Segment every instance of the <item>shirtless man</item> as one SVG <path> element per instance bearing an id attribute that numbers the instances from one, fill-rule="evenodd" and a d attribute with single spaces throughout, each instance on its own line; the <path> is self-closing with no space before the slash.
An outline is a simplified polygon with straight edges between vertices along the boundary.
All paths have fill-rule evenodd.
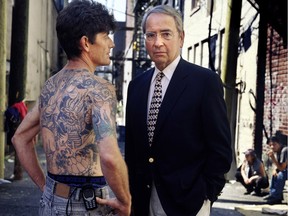
<path id="1" fill-rule="evenodd" d="M 114 87 L 108 82 L 94 75 L 96 67 L 102 65 L 109 65 L 110 61 L 109 55 L 110 49 L 115 46 L 108 34 L 115 29 L 114 19 L 103 5 L 87 0 L 74 0 L 58 15 L 56 28 L 58 39 L 68 58 L 66 66 L 55 75 L 46 81 L 37 104 L 21 123 L 12 140 L 20 160 L 29 175 L 43 193 L 40 203 L 39 215 L 88 215 L 111 215 L 115 213 L 126 216 L 130 215 L 131 199 L 129 190 L 127 168 L 118 147 L 116 135 L 116 100 Z M 46 157 L 48 173 L 46 177 L 39 164 L 33 140 L 40 131 Z M 98 197 L 91 202 L 89 198 L 94 196 Z M 111 193 L 115 198 L 111 199 Z"/>

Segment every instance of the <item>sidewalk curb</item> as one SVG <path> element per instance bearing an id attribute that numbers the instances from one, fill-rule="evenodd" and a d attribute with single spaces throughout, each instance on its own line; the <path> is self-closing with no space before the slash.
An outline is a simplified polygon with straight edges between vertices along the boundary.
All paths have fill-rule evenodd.
<path id="1" fill-rule="evenodd" d="M 235 207 L 235 210 L 243 214 L 244 213 L 248 211 L 258 212 L 267 214 L 280 215 L 287 215 L 288 211 L 288 206 L 284 204 L 275 205 L 271 205 L 265 204 L 263 205 L 247 205 L 239 206 Z M 246 215 L 245 213 L 244 215 Z"/>

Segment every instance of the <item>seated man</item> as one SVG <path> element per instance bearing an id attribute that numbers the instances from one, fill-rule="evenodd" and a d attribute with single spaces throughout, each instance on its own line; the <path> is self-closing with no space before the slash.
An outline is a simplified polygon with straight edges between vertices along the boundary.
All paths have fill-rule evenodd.
<path id="1" fill-rule="evenodd" d="M 277 137 L 272 137 L 269 143 L 270 149 L 267 154 L 271 159 L 272 163 L 275 165 L 275 169 L 273 171 L 270 189 L 270 193 L 268 197 L 266 198 L 268 204 L 280 204 L 282 203 L 283 195 L 283 191 L 285 184 L 286 179 L 287 181 L 287 165 L 288 157 L 287 159 L 288 147 L 283 145 L 282 145 Z"/>
<path id="2" fill-rule="evenodd" d="M 238 169 L 235 175 L 237 181 L 238 181 L 245 187 L 247 191 L 245 194 L 249 194 L 255 191 L 256 195 L 260 196 L 262 194 L 261 191 L 262 188 L 267 188 L 269 185 L 268 177 L 265 171 L 263 163 L 260 159 L 258 159 L 254 150 L 252 149 L 248 149 L 245 153 L 245 159 L 243 163 L 240 168 L 241 169 Z"/>

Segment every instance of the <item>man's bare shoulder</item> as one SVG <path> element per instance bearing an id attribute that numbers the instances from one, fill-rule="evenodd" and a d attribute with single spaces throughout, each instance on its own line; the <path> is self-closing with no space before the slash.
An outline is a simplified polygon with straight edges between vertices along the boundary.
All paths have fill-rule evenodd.
<path id="1" fill-rule="evenodd" d="M 113 85 L 108 81 L 98 76 L 94 76 L 95 82 L 96 80 L 97 85 L 95 86 L 94 93 L 99 94 L 104 97 L 103 100 L 106 96 L 107 97 L 106 99 L 111 97 L 112 99 L 116 99 L 115 96 L 115 89 L 114 85 Z"/>

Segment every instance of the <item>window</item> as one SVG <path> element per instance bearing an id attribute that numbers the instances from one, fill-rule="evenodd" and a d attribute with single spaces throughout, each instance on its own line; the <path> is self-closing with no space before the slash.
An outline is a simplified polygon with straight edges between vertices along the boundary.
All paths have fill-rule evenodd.
<path id="1" fill-rule="evenodd" d="M 209 68 L 209 53 L 208 40 L 204 40 L 203 42 L 202 40 L 201 60 L 201 66 L 208 68 Z"/>
<path id="2" fill-rule="evenodd" d="M 220 40 L 219 49 L 220 49 L 218 53 L 219 53 L 218 60 L 218 72 L 220 76 L 221 74 L 222 61 L 224 49 L 224 44 L 225 30 L 223 30 L 225 29 L 221 30 L 220 35 Z"/>
<path id="3" fill-rule="evenodd" d="M 192 0 L 191 3 L 191 10 L 193 10 L 199 7 L 200 5 L 200 0 Z"/>
<path id="4" fill-rule="evenodd" d="M 199 45 L 200 44 L 195 44 L 194 47 L 194 63 L 200 65 L 201 65 L 201 51 Z"/>
<path id="5" fill-rule="evenodd" d="M 211 6 L 213 2 L 213 8 L 212 12 L 215 12 L 216 8 L 216 0 L 207 0 L 207 15 L 208 17 L 211 13 Z"/>
<path id="6" fill-rule="evenodd" d="M 193 58 L 192 47 L 192 46 L 188 48 L 188 54 L 187 58 L 188 56 L 188 61 L 193 63 L 193 59 L 191 58 Z"/>

